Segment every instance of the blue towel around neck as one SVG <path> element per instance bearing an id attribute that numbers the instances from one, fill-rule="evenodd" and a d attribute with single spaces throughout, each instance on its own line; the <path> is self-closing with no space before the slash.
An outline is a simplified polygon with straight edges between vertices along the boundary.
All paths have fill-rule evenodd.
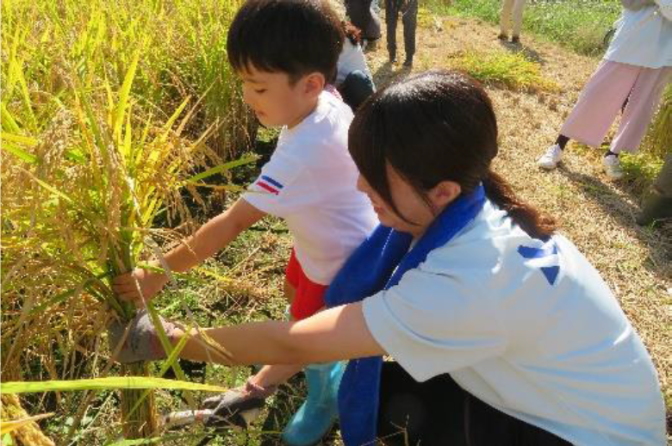
<path id="1" fill-rule="evenodd" d="M 403 275 L 423 262 L 431 251 L 446 244 L 478 215 L 486 200 L 483 186 L 479 185 L 475 191 L 469 194 L 463 194 L 446 208 L 432 223 L 427 230 L 411 249 L 412 236 L 381 225 L 376 228 L 369 238 L 360 245 L 346 262 L 329 287 L 325 295 L 325 300 L 328 307 L 332 307 L 360 301 L 380 291 L 397 285 Z M 342 437 L 347 446 L 373 445 L 376 439 L 380 376 L 382 365 L 382 356 L 350 360 L 340 384 L 338 401 L 340 422 Z"/>

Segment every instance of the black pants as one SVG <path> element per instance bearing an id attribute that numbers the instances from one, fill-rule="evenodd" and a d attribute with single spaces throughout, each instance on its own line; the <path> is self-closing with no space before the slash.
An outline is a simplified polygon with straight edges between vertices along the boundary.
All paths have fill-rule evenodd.
<path id="1" fill-rule="evenodd" d="M 416 34 L 418 7 L 418 0 L 385 0 L 387 36 L 387 46 L 390 59 L 396 59 L 397 50 L 396 39 L 396 32 L 398 17 L 401 12 L 402 17 L 403 33 L 404 38 L 405 54 L 407 60 L 412 60 L 416 49 L 416 44 L 415 40 Z"/>
<path id="2" fill-rule="evenodd" d="M 338 88 L 344 102 L 350 106 L 354 113 L 366 99 L 374 93 L 375 89 L 373 81 L 363 72 L 358 70 L 355 70 L 349 74 Z"/>
<path id="3" fill-rule="evenodd" d="M 346 13 L 353 25 L 360 29 L 362 32 L 362 38 L 366 40 L 375 40 L 381 37 L 381 29 L 380 20 L 376 14 L 371 9 L 372 0 L 345 0 Z"/>
<path id="4" fill-rule="evenodd" d="M 486 404 L 465 391 L 447 374 L 439 376 L 420 384 L 395 362 L 385 362 L 381 376 L 378 434 L 382 444 L 389 446 L 403 445 L 438 446 L 448 445 L 453 446 L 570 446 L 571 444 L 551 433 L 512 417 Z"/>

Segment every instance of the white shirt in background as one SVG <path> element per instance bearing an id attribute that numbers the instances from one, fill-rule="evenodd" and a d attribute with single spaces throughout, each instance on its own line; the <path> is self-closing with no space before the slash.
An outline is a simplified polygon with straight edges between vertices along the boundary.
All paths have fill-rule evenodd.
<path id="1" fill-rule="evenodd" d="M 672 0 L 654 0 L 657 5 L 659 6 L 660 10 L 661 13 L 666 20 L 671 21 L 672 21 Z"/>
<path id="2" fill-rule="evenodd" d="M 358 171 L 347 149 L 348 128 L 354 116 L 349 107 L 329 93 L 321 92 L 316 110 L 292 129 L 284 127 L 281 131 L 277 146 L 269 162 L 262 168 L 261 175 L 249 188 L 242 198 L 262 211 L 285 219 L 294 241 L 295 254 L 309 280 L 319 284 L 328 285 L 349 255 L 370 233 L 378 223 L 377 218 L 367 197 L 356 189 Z"/>
<path id="3" fill-rule="evenodd" d="M 503 212 L 487 201 L 485 208 L 472 223 L 446 245 L 431 252 L 424 263 L 404 275 L 398 285 L 363 300 L 363 310 L 367 326 L 378 343 L 416 380 L 423 381 L 448 372 L 462 388 L 488 404 L 514 417 L 553 433 L 573 444 L 591 446 L 612 445 L 665 445 L 664 406 L 655 368 L 643 344 L 600 275 L 571 242 L 557 234 L 547 243 L 531 238 Z"/>
<path id="4" fill-rule="evenodd" d="M 360 45 L 353 45 L 350 40 L 346 37 L 344 41 L 343 49 L 339 57 L 337 64 L 337 75 L 335 84 L 338 86 L 344 81 L 348 74 L 356 70 L 362 71 L 371 79 L 371 74 L 367 64 L 365 56 Z"/>
<path id="5" fill-rule="evenodd" d="M 672 0 L 657 0 L 657 4 L 634 11 L 624 8 L 621 16 L 616 23 L 617 29 L 612 41 L 605 54 L 604 59 L 620 63 L 655 69 L 666 67 L 672 67 L 672 22 L 663 15 L 662 10 L 668 11 L 672 6 Z"/>

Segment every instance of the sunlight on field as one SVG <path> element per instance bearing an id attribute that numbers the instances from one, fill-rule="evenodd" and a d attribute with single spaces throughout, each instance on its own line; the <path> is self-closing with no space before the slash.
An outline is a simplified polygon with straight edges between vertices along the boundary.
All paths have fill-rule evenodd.
<path id="1" fill-rule="evenodd" d="M 449 59 L 448 64 L 450 68 L 464 71 L 482 82 L 499 84 L 515 90 L 557 92 L 560 87 L 552 80 L 544 78 L 539 63 L 527 60 L 522 53 L 511 53 L 500 51 L 483 52 L 479 51 L 466 51 L 461 54 Z"/>

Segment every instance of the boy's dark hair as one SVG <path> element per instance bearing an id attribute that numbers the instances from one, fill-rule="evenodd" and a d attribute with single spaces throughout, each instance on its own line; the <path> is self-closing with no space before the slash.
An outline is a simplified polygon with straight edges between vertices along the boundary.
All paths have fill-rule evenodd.
<path id="1" fill-rule="evenodd" d="M 415 189 L 419 196 L 427 200 L 427 192 L 443 180 L 458 182 L 464 193 L 471 193 L 482 181 L 488 198 L 511 216 L 520 227 L 533 237 L 545 239 L 553 233 L 555 226 L 553 219 L 542 215 L 532 207 L 518 199 L 512 189 L 503 178 L 491 170 L 491 162 L 498 153 L 496 117 L 490 99 L 478 82 L 460 72 L 430 71 L 407 79 L 378 92 L 359 109 L 350 127 L 348 148 L 360 172 L 373 189 L 390 205 L 400 218 L 413 223 L 400 214 L 392 198 L 385 168 L 388 163 Z"/>
<path id="2" fill-rule="evenodd" d="M 337 15 L 325 0 L 247 0 L 236 14 L 228 33 L 227 48 L 229 61 L 234 70 L 240 72 L 253 67 L 257 70 L 269 72 L 282 72 L 288 74 L 291 83 L 295 82 L 304 75 L 314 72 L 322 73 L 328 83 L 335 78 L 338 57 L 342 50 L 344 38 L 343 28 Z"/>

